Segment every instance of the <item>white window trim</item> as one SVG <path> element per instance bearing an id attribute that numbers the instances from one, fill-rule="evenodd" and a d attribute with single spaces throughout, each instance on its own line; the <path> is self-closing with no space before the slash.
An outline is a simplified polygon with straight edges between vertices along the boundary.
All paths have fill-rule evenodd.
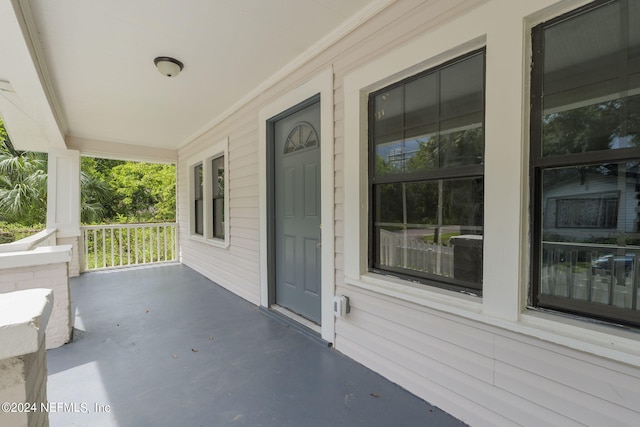
<path id="1" fill-rule="evenodd" d="M 434 54 L 432 59 L 424 60 L 425 48 L 416 46 L 422 39 L 409 43 L 410 49 L 405 48 L 386 55 L 379 59 L 346 76 L 344 81 L 345 103 L 345 142 L 344 155 L 345 165 L 352 165 L 344 168 L 345 196 L 345 283 L 374 291 L 382 294 L 444 311 L 461 314 L 482 312 L 482 299 L 458 292 L 369 272 L 367 264 L 368 258 L 368 172 L 367 166 L 368 146 L 368 97 L 369 93 L 465 54 L 485 46 L 485 35 L 479 35 L 470 42 L 462 43 L 440 54 Z M 422 54 L 422 60 L 415 57 Z"/>
<path id="2" fill-rule="evenodd" d="M 229 173 L 228 138 L 225 138 L 202 152 L 188 159 L 189 211 L 189 239 L 221 248 L 228 249 L 230 245 L 229 233 L 230 229 L 229 190 Z M 213 186 L 211 161 L 221 156 L 224 156 L 224 180 L 225 184 L 224 201 L 225 235 L 224 239 L 213 237 L 212 220 L 213 216 L 212 191 Z M 203 168 L 203 235 L 195 234 L 195 207 L 193 202 L 195 194 L 194 184 L 195 186 L 194 168 L 201 164 Z"/>
<path id="3" fill-rule="evenodd" d="M 496 15 L 505 12 L 497 2 L 486 4 L 425 34 L 353 71 L 344 77 L 344 246 L 345 284 L 354 286 L 503 329 L 507 333 L 518 333 L 609 359 L 640 366 L 640 341 L 638 332 L 556 314 L 527 309 L 530 250 L 527 236 L 530 231 L 528 213 L 529 193 L 528 172 L 530 56 L 525 54 L 531 51 L 530 36 L 532 26 L 589 2 L 584 0 L 572 0 L 560 3 L 550 0 L 545 0 L 539 3 L 527 2 L 512 4 L 504 19 L 517 24 L 512 26 L 491 26 Z M 368 250 L 367 97 L 371 92 L 483 46 L 487 48 L 486 66 L 485 145 L 485 205 L 483 277 L 483 299 L 368 272 Z M 506 178 L 503 172 L 505 163 L 509 165 L 510 177 Z M 508 140 L 522 143 L 506 144 Z"/>

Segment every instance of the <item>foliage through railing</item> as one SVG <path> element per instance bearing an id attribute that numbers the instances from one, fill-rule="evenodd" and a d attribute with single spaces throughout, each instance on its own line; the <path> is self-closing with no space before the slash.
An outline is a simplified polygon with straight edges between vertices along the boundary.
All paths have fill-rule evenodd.
<path id="1" fill-rule="evenodd" d="M 123 224 L 88 226 L 82 226 L 82 252 L 84 259 L 82 263 L 83 271 L 124 267 L 137 265 L 175 261 L 177 257 L 177 223 L 151 223 L 149 224 Z"/>

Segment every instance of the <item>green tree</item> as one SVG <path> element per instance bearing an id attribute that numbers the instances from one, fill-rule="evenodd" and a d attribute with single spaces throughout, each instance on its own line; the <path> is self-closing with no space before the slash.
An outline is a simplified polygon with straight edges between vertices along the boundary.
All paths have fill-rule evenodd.
<path id="1" fill-rule="evenodd" d="M 46 219 L 47 185 L 47 155 L 42 153 L 19 151 L 14 148 L 9 138 L 3 123 L 0 118 L 0 220 L 9 223 L 17 223 L 29 226 L 44 223 Z"/>
<path id="2" fill-rule="evenodd" d="M 81 222 L 87 224 L 93 224 L 102 222 L 112 214 L 110 210 L 110 202 L 113 198 L 113 193 L 108 183 L 101 174 L 98 173 L 96 166 L 98 162 L 94 158 L 82 157 L 81 162 Z"/>
<path id="3" fill-rule="evenodd" d="M 175 165 L 145 163 L 98 158 L 82 157 L 83 222 L 88 223 L 111 222 L 129 223 L 144 222 L 175 221 Z"/>
<path id="4" fill-rule="evenodd" d="M 116 196 L 117 202 L 117 216 L 119 222 L 138 222 L 175 221 L 175 209 L 176 199 L 175 192 L 176 174 L 174 165 L 155 164 L 136 162 L 126 162 L 112 168 L 110 174 L 110 185 Z"/>

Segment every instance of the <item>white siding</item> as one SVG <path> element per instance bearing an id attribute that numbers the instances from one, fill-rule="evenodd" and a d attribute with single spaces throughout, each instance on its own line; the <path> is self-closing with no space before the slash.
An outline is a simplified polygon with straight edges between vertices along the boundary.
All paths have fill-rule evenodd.
<path id="1" fill-rule="evenodd" d="M 334 69 L 334 170 L 335 293 L 351 297 L 352 313 L 335 323 L 335 348 L 425 399 L 473 425 L 564 425 L 640 425 L 640 369 L 637 363 L 625 363 L 576 349 L 598 347 L 589 341 L 589 331 L 564 346 L 534 337 L 554 334 L 548 331 L 528 334 L 530 324 L 519 328 L 500 327 L 501 322 L 506 325 L 518 324 L 526 293 L 527 275 L 520 273 L 520 254 L 508 248 L 518 247 L 526 232 L 528 219 L 518 211 L 512 213 L 507 225 L 491 218 L 493 228 L 503 225 L 499 232 L 488 237 L 488 247 L 505 252 L 492 254 L 492 269 L 484 270 L 509 291 L 505 299 L 498 299 L 500 287 L 488 297 L 492 302 L 484 307 L 487 312 L 505 316 L 493 322 L 482 320 L 486 313 L 474 313 L 462 316 L 431 308 L 422 303 L 397 298 L 347 283 L 344 270 L 353 261 L 345 251 L 345 218 L 352 214 L 345 209 L 345 188 L 349 169 L 357 166 L 345 163 L 345 144 L 358 144 L 357 140 L 345 140 L 345 76 L 385 55 L 392 54 L 415 38 L 462 14 L 473 14 L 477 7 L 486 6 L 506 12 L 489 25 L 512 25 L 517 32 L 528 17 L 520 11 L 526 7 L 537 14 L 536 7 L 551 6 L 545 13 L 558 13 L 586 2 L 570 0 L 553 5 L 553 0 L 541 1 L 537 4 L 507 0 L 468 1 L 456 0 L 399 0 L 294 71 L 194 141 L 179 151 L 178 178 L 180 241 L 183 262 L 235 293 L 255 304 L 260 303 L 260 244 L 258 114 L 263 107 L 330 66 Z M 229 137 L 230 247 L 224 250 L 188 238 L 189 215 L 186 160 L 222 138 Z M 502 177 L 492 176 L 488 183 L 502 182 L 510 189 L 520 186 L 521 177 L 528 175 L 526 162 L 511 164 Z M 528 196 L 520 192 L 500 191 L 488 198 L 488 202 L 507 199 L 510 206 L 519 206 Z M 487 56 L 506 44 L 523 52 L 527 43 L 520 40 L 499 40 L 487 39 Z M 526 113 L 515 112 L 523 118 L 510 128 L 510 136 L 527 128 Z M 511 263 L 505 279 L 497 277 L 503 257 Z M 526 136 L 522 136 L 522 145 L 508 154 L 517 156 L 526 151 Z M 503 148 L 488 140 L 493 157 Z M 492 75 L 490 85 L 499 85 L 498 78 Z M 513 304 L 506 310 L 500 308 L 504 301 Z M 573 345 L 584 337 L 584 347 Z M 503 177 L 507 174 L 514 176 L 513 183 Z M 520 97 L 527 88 L 518 88 Z M 512 105 L 522 98 L 509 99 Z M 509 139 L 508 143 L 517 145 L 517 140 Z M 389 82 L 399 79 L 389 75 Z"/>

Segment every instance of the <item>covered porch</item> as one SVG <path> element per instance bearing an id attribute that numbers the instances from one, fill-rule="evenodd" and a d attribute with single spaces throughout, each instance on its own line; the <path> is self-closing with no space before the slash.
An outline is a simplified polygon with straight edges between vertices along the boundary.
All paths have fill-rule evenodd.
<path id="1" fill-rule="evenodd" d="M 0 113 L 15 149 L 48 153 L 46 232 L 23 245 L 0 250 L 0 295 L 37 288 L 53 289 L 53 297 L 37 295 L 40 323 L 23 313 L 10 324 L 31 335 L 33 346 L 6 345 L 1 333 L 0 356 L 0 402 L 52 402 L 51 425 L 443 425 L 460 423 L 426 404 L 425 400 L 473 426 L 640 425 L 640 257 L 640 130 L 625 123 L 640 116 L 640 34 L 632 24 L 640 15 L 640 3 L 629 0 L 382 0 L 110 1 L 0 0 Z M 113 242 L 138 242 L 135 233 L 103 225 L 87 234 L 81 223 L 80 169 L 82 156 L 176 164 L 176 222 L 139 235 L 152 237 L 141 249 L 156 248 L 151 260 L 172 265 L 115 270 L 143 259 Z M 545 69 L 544 53 L 558 60 L 557 70 L 592 70 L 578 91 L 572 79 L 556 78 L 558 94 L 577 94 L 579 101 L 558 98 L 549 114 L 578 106 L 598 109 L 599 102 L 633 98 L 633 112 L 611 132 L 596 132 L 602 149 L 543 157 L 544 92 L 540 86 L 554 69 Z M 20 393 L 6 394 L 14 379 L 3 373 L 3 359 L 42 369 L 47 354 L 49 388 L 38 378 L 37 400 L 29 394 L 33 377 L 22 373 Z M 570 172 L 578 184 L 544 189 L 543 171 Z M 273 309 L 283 309 L 298 324 L 311 320 L 319 338 L 299 333 L 301 326 L 270 317 Z M 593 236 L 589 258 L 580 242 L 557 240 L 555 229 L 570 229 L 566 236 Z M 90 254 L 113 271 L 80 274 Z M 185 67 L 169 77 L 155 64 L 168 56 Z M 616 258 L 605 258 L 615 249 L 621 267 L 633 255 L 626 277 L 614 281 Z M 561 23 L 568 27 L 552 36 L 558 52 L 537 45 Z M 621 147 L 616 132 L 633 128 L 634 147 Z M 298 294 L 287 300 L 287 288 L 313 295 L 312 312 Z M 600 180 L 581 180 L 582 167 L 597 168 Z M 450 267 L 456 240 L 468 253 Z M 557 250 L 546 267 L 543 255 L 550 241 Z M 555 208 L 545 211 L 543 193 L 556 197 Z M 583 205 L 598 213 L 572 221 Z M 580 46 L 570 55 L 564 55 L 564 44 Z M 585 125 L 609 123 L 583 116 Z M 611 10 L 610 20 L 599 19 L 598 11 Z M 156 249 L 166 238 L 171 250 Z M 447 193 L 451 215 L 442 208 Z M 386 230 L 403 236 L 392 241 Z"/>
<path id="2" fill-rule="evenodd" d="M 375 426 L 452 426 L 464 424 L 331 348 L 325 343 L 268 314 L 183 265 L 175 264 L 87 273 L 71 280 L 72 300 L 76 303 L 74 338 L 70 344 L 48 351 L 48 397 L 50 404 L 62 403 L 50 416 L 51 426 L 104 426 L 163 425 L 214 426 L 237 425 L 258 426 L 342 426 L 352 425 Z"/>

